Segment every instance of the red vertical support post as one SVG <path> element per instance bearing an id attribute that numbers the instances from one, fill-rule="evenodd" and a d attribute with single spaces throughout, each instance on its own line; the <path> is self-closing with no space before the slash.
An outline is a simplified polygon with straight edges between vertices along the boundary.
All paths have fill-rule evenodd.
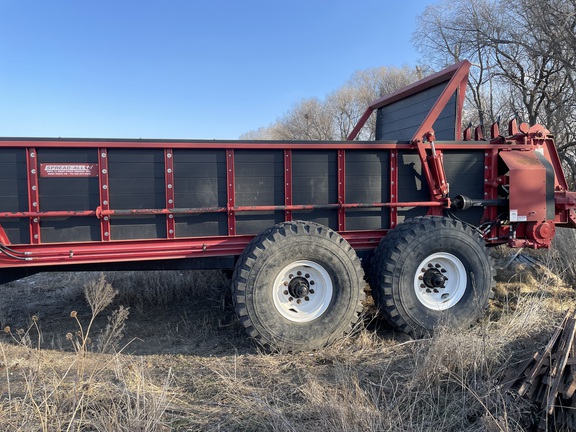
<path id="1" fill-rule="evenodd" d="M 30 212 L 40 212 L 39 203 L 38 178 L 39 174 L 38 172 L 37 153 L 35 148 L 26 148 L 27 167 L 28 189 L 28 208 Z M 30 236 L 32 244 L 41 244 L 40 219 L 37 215 L 30 218 Z"/>
<path id="2" fill-rule="evenodd" d="M 235 195 L 234 152 L 233 148 L 226 150 L 227 185 L 227 200 L 228 222 L 228 235 L 232 236 L 236 235 L 236 225 L 235 214 L 233 208 L 235 205 Z"/>
<path id="3" fill-rule="evenodd" d="M 98 148 L 99 170 L 100 203 L 101 212 L 110 210 L 109 187 L 109 171 L 108 164 L 107 149 L 103 148 Z M 101 241 L 109 241 L 111 236 L 110 223 L 110 217 L 107 213 L 100 217 L 101 231 Z"/>
<path id="4" fill-rule="evenodd" d="M 346 189 L 345 180 L 345 150 L 338 150 L 338 202 L 340 206 L 338 210 L 338 231 L 345 231 L 346 229 L 345 210 L 343 205 L 346 201 L 345 196 Z"/>
<path id="5" fill-rule="evenodd" d="M 493 183 L 497 176 L 497 171 L 498 151 L 496 148 L 491 150 L 485 150 L 484 157 L 484 199 L 497 199 L 497 190 Z M 497 208 L 494 206 L 486 206 L 483 217 L 483 221 L 492 221 L 496 219 L 497 215 Z"/>
<path id="6" fill-rule="evenodd" d="M 165 167 L 165 184 L 166 206 L 168 210 L 174 209 L 174 175 L 173 170 L 174 166 L 173 157 L 173 149 L 165 149 L 164 153 Z M 175 225 L 174 214 L 170 213 L 166 215 L 167 231 L 167 238 L 171 239 L 175 238 Z"/>
<path id="7" fill-rule="evenodd" d="M 284 150 L 284 205 L 288 206 L 292 205 L 292 150 Z M 292 210 L 285 210 L 284 215 L 285 221 L 292 221 Z"/>
<path id="8" fill-rule="evenodd" d="M 390 202 L 394 203 L 398 202 L 398 164 L 399 166 L 398 157 L 398 150 L 391 150 L 390 153 Z M 391 205 L 390 210 L 390 228 L 393 228 L 397 226 L 398 222 L 397 208 Z"/>

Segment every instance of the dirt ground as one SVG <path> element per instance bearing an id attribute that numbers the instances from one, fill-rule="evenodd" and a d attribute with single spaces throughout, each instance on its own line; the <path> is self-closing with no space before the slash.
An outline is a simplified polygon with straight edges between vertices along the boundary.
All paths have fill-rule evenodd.
<path id="1" fill-rule="evenodd" d="M 254 350 L 254 346 L 247 339 L 234 319 L 232 311 L 224 296 L 229 288 L 229 281 L 223 273 L 218 271 L 169 272 L 144 273 L 128 272 L 112 272 L 105 274 L 106 279 L 119 292 L 115 300 L 101 314 L 96 321 L 96 333 L 104 328 L 111 313 L 121 305 L 130 309 L 121 346 L 127 345 L 123 353 L 138 355 L 163 354 L 180 354 L 214 356 Z M 80 321 L 87 324 L 92 313 L 84 295 L 84 287 L 87 282 L 99 278 L 99 273 L 85 272 L 73 273 L 41 273 L 3 285 L 0 303 L 0 328 L 25 329 L 30 325 L 33 316 L 38 317 L 44 348 L 70 351 L 73 347 L 65 340 L 66 333 L 77 331 L 77 323 L 69 315 L 75 310 Z"/>

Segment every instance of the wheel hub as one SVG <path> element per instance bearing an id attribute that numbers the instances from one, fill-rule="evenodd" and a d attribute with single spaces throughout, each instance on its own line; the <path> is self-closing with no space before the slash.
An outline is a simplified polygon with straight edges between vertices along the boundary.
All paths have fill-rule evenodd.
<path id="1" fill-rule="evenodd" d="M 304 298 L 310 294 L 310 286 L 308 280 L 303 277 L 295 277 L 289 282 L 288 289 L 289 293 L 292 297 L 299 298 Z"/>
<path id="2" fill-rule="evenodd" d="M 425 271 L 423 277 L 423 281 L 426 286 L 430 288 L 444 288 L 444 284 L 447 279 L 437 268 L 433 268 Z"/>

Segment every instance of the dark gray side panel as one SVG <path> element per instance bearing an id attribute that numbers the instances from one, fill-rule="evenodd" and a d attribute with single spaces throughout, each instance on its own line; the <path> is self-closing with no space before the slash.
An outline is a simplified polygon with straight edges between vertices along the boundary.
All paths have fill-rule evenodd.
<path id="1" fill-rule="evenodd" d="M 2 148 L 0 151 L 0 207 L 1 211 L 18 212 L 28 210 L 27 174 L 26 155 L 24 148 Z M 27 217 L 17 219 L 0 219 L 0 223 L 4 229 L 11 243 L 16 244 L 30 242 L 29 222 Z"/>
<path id="2" fill-rule="evenodd" d="M 280 150 L 236 150 L 235 155 L 235 200 L 237 206 L 259 206 L 284 205 L 284 152 Z M 236 234 L 256 234 L 284 220 L 284 212 L 280 211 L 260 212 L 236 212 Z"/>
<path id="3" fill-rule="evenodd" d="M 226 207 L 227 194 L 226 179 L 226 150 L 174 149 L 174 177 L 175 207 L 180 208 Z M 206 214 L 186 215 L 176 216 L 175 221 L 176 237 L 227 235 L 227 213 L 208 213 Z"/>
<path id="4" fill-rule="evenodd" d="M 376 140 L 397 140 L 402 141 L 411 140 L 417 129 L 421 124 L 448 83 L 447 81 L 403 99 L 385 106 L 377 110 Z M 456 116 L 456 92 L 448 102 L 433 126 L 437 140 L 455 140 Z"/>
<path id="5" fill-rule="evenodd" d="M 333 150 L 320 150 L 306 151 L 294 150 L 292 154 L 293 168 L 292 172 L 293 204 L 334 204 L 338 202 L 337 195 L 337 152 Z M 318 209 L 307 211 L 293 211 L 293 219 L 303 219 L 319 223 L 328 226 L 333 229 L 337 229 L 337 210 L 327 209 Z"/>
<path id="6" fill-rule="evenodd" d="M 97 177 L 43 177 L 38 178 L 39 200 L 39 210 L 44 211 L 76 211 L 95 210 L 99 205 L 99 183 Z M 100 240 L 100 221 L 94 217 L 64 217 L 62 218 L 41 218 L 41 239 L 44 243 Z M 41 148 L 37 150 L 38 163 L 85 163 L 98 165 L 98 150 L 93 148 Z"/>
<path id="7" fill-rule="evenodd" d="M 110 194 L 110 206 L 112 210 L 140 209 L 160 209 L 166 206 L 165 188 L 164 155 L 163 149 L 108 149 L 109 188 Z M 148 238 L 166 238 L 166 216 L 139 216 L 121 217 L 115 216 L 110 219 L 111 230 L 110 239 L 115 240 L 120 240 Z"/>
<path id="8" fill-rule="evenodd" d="M 450 197 L 453 198 L 459 195 L 464 195 L 472 199 L 477 200 L 484 199 L 484 151 L 472 150 L 463 150 L 444 152 L 444 163 L 447 179 L 450 185 Z M 474 207 L 465 211 L 459 211 L 453 210 L 453 213 L 459 218 L 473 225 L 479 225 L 484 211 L 484 207 Z"/>
<path id="9" fill-rule="evenodd" d="M 384 203 L 390 201 L 390 152 L 384 150 L 364 151 L 351 151 L 346 153 L 346 164 L 345 168 L 346 180 L 346 194 L 345 199 L 347 203 L 375 203 L 380 202 Z M 370 208 L 346 209 L 346 230 L 371 230 L 388 228 L 390 223 L 390 209 L 385 208 Z"/>
<path id="10" fill-rule="evenodd" d="M 450 186 L 450 197 L 454 198 L 458 195 L 464 195 L 474 199 L 483 199 L 484 189 L 484 150 L 447 150 L 443 151 L 444 164 L 447 180 Z M 398 169 L 399 177 L 398 185 L 399 191 L 399 201 L 405 202 L 424 201 L 430 201 L 430 194 L 428 185 L 423 173 L 419 157 L 415 151 L 409 152 L 399 152 L 399 165 Z M 483 212 L 483 207 L 477 207 L 461 212 L 454 211 L 455 215 L 469 223 L 476 225 L 480 223 Z M 398 209 L 398 223 L 406 219 L 426 215 L 428 207 L 414 207 L 406 209 Z"/>

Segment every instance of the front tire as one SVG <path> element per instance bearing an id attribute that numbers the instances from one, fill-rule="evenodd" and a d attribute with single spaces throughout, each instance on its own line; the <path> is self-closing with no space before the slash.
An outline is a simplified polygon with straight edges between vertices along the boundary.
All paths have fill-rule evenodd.
<path id="1" fill-rule="evenodd" d="M 356 253 L 340 235 L 325 226 L 312 222 L 294 221 L 279 224 L 265 231 L 250 242 L 236 265 L 233 278 L 233 298 L 238 317 L 250 336 L 269 349 L 287 351 L 311 350 L 323 347 L 351 332 L 363 307 L 364 289 L 363 271 Z"/>
<path id="2" fill-rule="evenodd" d="M 443 217 L 420 217 L 406 221 L 388 233 L 378 246 L 372 259 L 370 279 L 375 300 L 380 310 L 395 327 L 408 334 L 419 335 L 429 333 L 441 322 L 453 326 L 469 326 L 483 315 L 494 285 L 494 269 L 490 254 L 481 236 L 459 221 Z"/>

